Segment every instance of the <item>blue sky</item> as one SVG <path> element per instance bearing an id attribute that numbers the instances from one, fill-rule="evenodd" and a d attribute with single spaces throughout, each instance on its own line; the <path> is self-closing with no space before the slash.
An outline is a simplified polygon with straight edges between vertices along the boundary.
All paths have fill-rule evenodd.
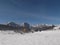
<path id="1" fill-rule="evenodd" d="M 0 23 L 5 23 L 13 21 L 14 22 L 18 23 L 27 22 L 33 24 L 40 24 L 44 23 L 49 24 L 60 24 L 60 1 L 58 0 L 0 0 Z"/>

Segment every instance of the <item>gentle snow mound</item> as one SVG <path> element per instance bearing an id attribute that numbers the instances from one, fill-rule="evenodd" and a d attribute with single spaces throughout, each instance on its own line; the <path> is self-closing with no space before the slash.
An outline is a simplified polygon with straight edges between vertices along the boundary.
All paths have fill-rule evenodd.
<path id="1" fill-rule="evenodd" d="M 23 35 L 25 34 L 20 35 L 22 34 L 12 34 L 14 35 L 10 34 L 5 34 L 1 32 L 0 33 L 0 45 L 60 45 L 60 31 L 59 30 L 57 31 L 44 31 L 40 32 L 30 33 Z"/>

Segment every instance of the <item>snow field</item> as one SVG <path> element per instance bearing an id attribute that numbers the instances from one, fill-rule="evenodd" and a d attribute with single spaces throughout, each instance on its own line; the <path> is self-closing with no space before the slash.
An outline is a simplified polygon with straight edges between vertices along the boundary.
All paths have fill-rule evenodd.
<path id="1" fill-rule="evenodd" d="M 60 45 L 60 31 L 58 30 L 54 31 L 45 31 L 32 33 L 21 34 L 17 33 L 16 35 L 16 33 L 10 34 L 8 34 L 4 32 L 0 32 L 0 45 Z"/>

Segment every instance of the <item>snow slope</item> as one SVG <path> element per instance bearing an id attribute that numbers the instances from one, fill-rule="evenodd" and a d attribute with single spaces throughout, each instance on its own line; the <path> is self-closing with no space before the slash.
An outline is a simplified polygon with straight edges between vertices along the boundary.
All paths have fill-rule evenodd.
<path id="1" fill-rule="evenodd" d="M 54 30 L 59 30 L 60 28 L 60 26 L 56 26 L 55 28 L 54 26 Z"/>
<path id="2" fill-rule="evenodd" d="M 22 35 L 18 33 L 17 34 L 12 32 L 11 35 L 9 32 L 9 34 L 5 32 L 0 32 L 0 45 L 60 45 L 60 31 L 58 30 L 59 31 L 55 30 L 57 31 L 48 31 L 38 32 L 26 34 L 22 34 Z"/>

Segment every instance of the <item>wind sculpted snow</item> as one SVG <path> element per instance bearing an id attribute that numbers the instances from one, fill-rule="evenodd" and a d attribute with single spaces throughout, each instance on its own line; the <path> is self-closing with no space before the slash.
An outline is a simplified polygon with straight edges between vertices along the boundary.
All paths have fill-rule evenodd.
<path id="1" fill-rule="evenodd" d="M 0 32 L 0 45 L 60 45 L 60 31 L 58 30 L 59 31 L 55 30 L 57 31 L 45 31 L 32 33 L 24 34 L 15 33 L 13 34 L 9 34 L 2 32 Z"/>

